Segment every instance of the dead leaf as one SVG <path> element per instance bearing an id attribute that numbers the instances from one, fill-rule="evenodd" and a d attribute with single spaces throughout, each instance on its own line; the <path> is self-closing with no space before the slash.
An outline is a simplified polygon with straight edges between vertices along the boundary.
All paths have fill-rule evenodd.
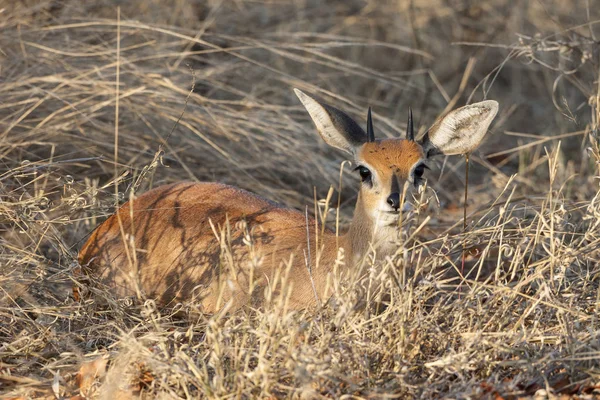
<path id="1" fill-rule="evenodd" d="M 103 357 L 101 357 L 92 361 L 82 364 L 76 377 L 76 383 L 79 388 L 81 395 L 87 396 L 89 392 L 96 380 L 102 378 L 106 374 L 106 370 L 108 359 Z"/>

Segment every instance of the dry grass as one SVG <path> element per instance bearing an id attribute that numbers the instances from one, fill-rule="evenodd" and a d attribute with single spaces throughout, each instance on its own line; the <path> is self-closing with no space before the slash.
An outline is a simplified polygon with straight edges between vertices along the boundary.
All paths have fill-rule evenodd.
<path id="1" fill-rule="evenodd" d="M 404 398 L 505 398 L 564 395 L 593 396 L 600 378 L 598 315 L 600 271 L 600 213 L 598 123 L 600 102 L 598 8 L 587 2 L 493 0 L 486 2 L 432 0 L 400 1 L 227 1 L 139 0 L 123 2 L 118 24 L 116 1 L 42 1 L 0 2 L 0 96 L 0 117 L 0 394 L 20 398 L 98 397 L 103 398 L 289 397 Z M 490 97 L 499 101 L 502 109 L 484 145 L 472 157 L 468 229 L 462 233 L 463 158 L 444 159 L 429 175 L 429 208 L 417 222 L 432 217 L 392 261 L 369 269 L 360 285 L 340 286 L 340 295 L 323 309 L 292 314 L 277 297 L 267 310 L 249 310 L 233 315 L 199 316 L 186 310 L 157 310 L 150 301 L 142 304 L 114 300 L 107 290 L 80 304 L 71 297 L 77 250 L 88 233 L 133 189 L 140 192 L 159 184 L 186 179 L 228 182 L 301 209 L 312 204 L 314 184 L 321 199 L 337 184 L 341 155 L 322 144 L 292 92 L 292 86 L 317 94 L 358 117 L 373 105 L 378 136 L 396 136 L 403 132 L 407 107 L 412 105 L 421 133 L 445 107 Z M 351 215 L 356 177 L 346 173 L 340 213 L 345 221 Z M 386 294 L 392 300 L 384 312 L 376 312 L 369 304 Z M 460 275 L 463 246 L 467 251 L 464 277 Z M 116 124 L 120 136 L 114 162 Z"/>

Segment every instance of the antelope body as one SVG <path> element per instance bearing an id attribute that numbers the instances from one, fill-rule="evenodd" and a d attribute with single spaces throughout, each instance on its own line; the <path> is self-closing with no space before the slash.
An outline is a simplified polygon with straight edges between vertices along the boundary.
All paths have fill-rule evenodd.
<path id="1" fill-rule="evenodd" d="M 216 183 L 180 183 L 158 187 L 125 204 L 95 230 L 80 251 L 79 262 L 87 271 L 109 287 L 118 296 L 140 295 L 155 299 L 162 305 L 193 301 L 199 303 L 204 312 L 216 312 L 226 303 L 232 311 L 246 305 L 261 306 L 265 297 L 265 290 L 286 274 L 290 292 L 289 304 L 290 308 L 301 308 L 313 305 L 331 295 L 328 284 L 336 261 L 343 260 L 341 268 L 352 271 L 371 247 L 375 248 L 378 257 L 385 257 L 396 250 L 401 189 L 406 181 L 419 186 L 428 159 L 439 154 L 451 155 L 468 153 L 478 145 L 498 110 L 497 101 L 486 101 L 456 109 L 438 120 L 421 140 L 415 141 L 410 116 L 406 139 L 374 139 L 370 109 L 366 132 L 346 114 L 295 89 L 297 95 L 307 110 L 323 139 L 330 145 L 345 151 L 352 156 L 362 181 L 352 221 L 347 232 L 340 236 L 325 228 L 322 232 L 315 233 L 315 221 L 299 211 L 285 207 L 238 188 Z"/>

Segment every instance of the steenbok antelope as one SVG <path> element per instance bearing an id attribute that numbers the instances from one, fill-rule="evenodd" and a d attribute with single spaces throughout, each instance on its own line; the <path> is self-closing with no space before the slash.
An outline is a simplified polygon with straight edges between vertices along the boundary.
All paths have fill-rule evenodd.
<path id="1" fill-rule="evenodd" d="M 421 183 L 428 159 L 437 155 L 451 155 L 468 153 L 478 145 L 499 109 L 496 101 L 484 101 L 457 109 L 438 119 L 420 141 L 415 140 L 410 114 L 406 139 L 375 139 L 369 109 L 366 132 L 344 112 L 316 100 L 295 88 L 296 94 L 310 115 L 319 133 L 326 143 L 351 154 L 361 181 L 353 219 L 347 232 L 339 237 L 331 230 L 315 230 L 315 221 L 299 211 L 285 207 L 241 189 L 217 183 L 179 183 L 158 187 L 128 202 L 96 229 L 80 251 L 79 262 L 89 274 L 95 275 L 118 296 L 140 295 L 157 300 L 162 305 L 193 301 L 200 305 L 203 312 L 215 312 L 227 303 L 232 311 L 244 305 L 260 306 L 274 283 L 287 273 L 285 290 L 289 290 L 289 306 L 296 309 L 314 305 L 330 296 L 328 281 L 333 273 L 336 262 L 343 261 L 336 269 L 351 272 L 370 249 L 374 248 L 379 258 L 395 252 L 402 187 L 407 180 L 417 188 Z"/>

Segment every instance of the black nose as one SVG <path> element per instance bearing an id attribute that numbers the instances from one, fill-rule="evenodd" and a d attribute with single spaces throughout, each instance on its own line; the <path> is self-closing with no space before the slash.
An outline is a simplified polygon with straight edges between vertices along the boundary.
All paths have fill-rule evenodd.
<path id="1" fill-rule="evenodd" d="M 387 203 L 397 212 L 400 206 L 400 196 L 398 192 L 394 192 L 390 194 L 387 199 Z"/>

